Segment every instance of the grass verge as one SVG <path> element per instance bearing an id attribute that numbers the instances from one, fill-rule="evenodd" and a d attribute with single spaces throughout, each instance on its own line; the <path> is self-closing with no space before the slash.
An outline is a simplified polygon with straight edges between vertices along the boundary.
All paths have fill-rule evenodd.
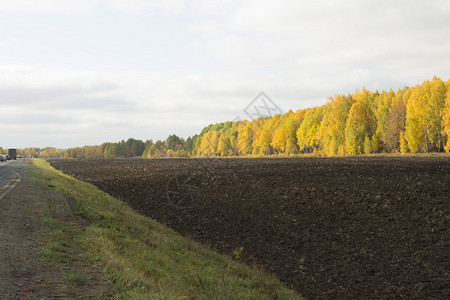
<path id="1" fill-rule="evenodd" d="M 43 160 L 33 160 L 34 171 L 45 185 L 65 194 L 76 203 L 78 210 L 77 214 L 88 220 L 89 225 L 79 230 L 72 231 L 73 239 L 62 241 L 66 244 L 72 240 L 81 246 L 93 262 L 104 266 L 104 278 L 108 288 L 101 295 L 106 298 L 113 297 L 119 299 L 302 299 L 299 295 L 286 287 L 276 278 L 257 269 L 251 268 L 215 252 L 200 244 L 179 235 L 169 228 L 135 212 L 127 204 L 112 197 L 90 184 L 79 181 L 56 170 Z M 75 284 L 79 284 L 79 275 L 74 272 L 66 274 L 66 281 Z M 52 220 L 50 217 L 47 221 L 55 228 L 55 238 L 61 241 L 61 224 L 51 224 Z"/>
<path id="2" fill-rule="evenodd" d="M 41 247 L 39 253 L 41 257 L 45 262 L 66 263 L 70 263 L 75 259 L 72 249 L 80 247 L 73 243 L 78 241 L 72 239 L 76 234 L 77 229 L 74 224 L 58 220 L 54 208 L 49 206 L 47 210 L 48 216 L 41 219 L 41 223 L 44 225 L 48 232 L 44 238 L 45 242 L 45 246 Z"/>

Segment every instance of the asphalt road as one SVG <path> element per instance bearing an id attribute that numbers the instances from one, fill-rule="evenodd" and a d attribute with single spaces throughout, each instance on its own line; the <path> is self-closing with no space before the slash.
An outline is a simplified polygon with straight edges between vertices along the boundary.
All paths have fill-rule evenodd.
<path id="1" fill-rule="evenodd" d="M 0 200 L 6 196 L 17 184 L 21 179 L 21 175 L 27 167 L 25 165 L 25 161 L 21 160 L 11 160 L 9 161 L 0 163 Z"/>

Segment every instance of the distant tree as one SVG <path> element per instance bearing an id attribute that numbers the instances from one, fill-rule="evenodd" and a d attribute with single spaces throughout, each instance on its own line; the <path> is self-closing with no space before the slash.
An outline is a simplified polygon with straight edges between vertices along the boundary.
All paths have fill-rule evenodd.
<path id="1" fill-rule="evenodd" d="M 237 122 L 234 127 L 229 131 L 229 137 L 232 150 L 231 149 L 231 154 L 234 155 L 239 155 L 238 136 L 238 128 L 239 124 Z"/>
<path id="2" fill-rule="evenodd" d="M 219 141 L 219 133 L 217 131 L 213 131 L 212 133 L 211 131 L 211 135 L 210 144 L 211 154 L 216 155 L 218 154 L 217 150 Z"/>
<path id="3" fill-rule="evenodd" d="M 217 131 L 210 131 L 203 135 L 201 142 L 200 149 L 201 156 L 202 155 L 216 155 L 217 153 L 217 148 L 219 140 L 219 136 Z"/>
<path id="4" fill-rule="evenodd" d="M 170 135 L 169 136 L 166 140 L 167 149 L 175 150 L 173 149 L 175 149 L 177 145 L 182 145 L 184 144 L 182 139 L 176 135 L 174 134 Z"/>
<path id="5" fill-rule="evenodd" d="M 411 152 L 415 153 L 419 151 L 426 151 L 427 147 L 427 134 L 425 118 L 425 112 L 424 108 L 427 104 L 427 100 L 425 96 L 426 92 L 425 91 L 426 89 L 424 85 L 421 86 L 416 86 L 413 90 L 407 106 L 406 123 L 405 129 L 406 127 L 405 137 L 408 143 L 409 148 Z"/>
<path id="6" fill-rule="evenodd" d="M 259 134 L 255 138 L 255 146 L 259 148 L 256 154 L 268 155 L 273 154 L 273 138 L 275 134 L 276 129 L 280 122 L 280 114 L 270 118 L 266 118 L 263 124 L 261 124 Z"/>
<path id="7" fill-rule="evenodd" d="M 282 153 L 285 151 L 286 143 L 286 133 L 285 122 L 282 122 L 278 127 L 275 132 L 273 140 L 271 146 L 272 144 L 273 150 L 277 153 Z"/>
<path id="8" fill-rule="evenodd" d="M 292 116 L 287 119 L 284 125 L 286 141 L 285 144 L 285 152 L 288 154 L 293 154 L 298 153 L 297 142 L 296 132 L 298 128 L 294 119 L 292 114 Z"/>
<path id="9" fill-rule="evenodd" d="M 371 140 L 367 134 L 364 140 L 364 152 L 365 154 L 369 154 L 372 153 L 372 144 Z"/>
<path id="10" fill-rule="evenodd" d="M 376 135 L 376 140 L 374 146 L 378 149 L 373 149 L 374 152 L 378 152 L 384 148 L 383 146 L 385 141 L 385 135 L 387 128 L 386 124 L 388 115 L 389 114 L 392 103 L 396 96 L 392 89 L 388 92 L 384 91 L 380 94 L 374 99 L 374 104 L 373 111 L 375 115 L 377 122 L 377 128 L 375 133 Z"/>
<path id="11" fill-rule="evenodd" d="M 384 151 L 384 148 L 381 136 L 381 131 L 377 130 L 372 136 L 371 143 L 371 152 L 374 153 L 380 153 Z"/>
<path id="12" fill-rule="evenodd" d="M 302 122 L 306 113 L 307 109 L 300 109 L 296 111 L 293 118 L 295 122 L 296 127 L 298 128 Z"/>
<path id="13" fill-rule="evenodd" d="M 193 138 L 189 137 L 186 139 L 185 146 L 186 147 L 184 147 L 188 154 L 191 154 L 193 150 L 194 146 L 194 142 Z"/>
<path id="14" fill-rule="evenodd" d="M 166 150 L 166 147 L 164 142 L 160 140 L 157 140 L 155 144 L 155 147 L 159 150 L 163 151 Z"/>
<path id="15" fill-rule="evenodd" d="M 191 155 L 195 155 L 199 154 L 200 148 L 202 137 L 199 135 L 195 135 L 193 138 L 193 148 L 191 152 Z"/>
<path id="16" fill-rule="evenodd" d="M 103 153 L 104 158 L 108 159 L 116 157 L 114 155 L 114 149 L 113 145 L 109 144 L 104 147 L 104 155 Z M 76 156 L 73 157 L 76 158 Z"/>
<path id="17" fill-rule="evenodd" d="M 125 157 L 138 157 L 142 155 L 145 149 L 145 144 L 142 140 L 138 140 L 131 138 L 127 140 L 125 144 Z"/>
<path id="18" fill-rule="evenodd" d="M 402 131 L 401 130 L 399 138 L 400 150 L 402 154 L 406 154 L 408 151 L 408 145 L 406 140 L 404 136 L 404 132 Z"/>
<path id="19" fill-rule="evenodd" d="M 297 138 L 297 142 L 299 147 L 299 151 L 304 151 L 310 153 L 319 148 L 319 131 L 324 114 L 325 110 L 325 107 L 315 107 L 310 109 L 305 113 L 303 121 L 298 129 L 296 134 Z"/>
<path id="20" fill-rule="evenodd" d="M 446 152 L 450 152 L 450 78 L 446 83 L 446 89 L 447 89 L 445 101 L 445 107 L 442 113 L 443 117 L 442 125 L 443 127 L 443 133 L 445 137 L 447 140 L 445 148 Z"/>
<path id="21" fill-rule="evenodd" d="M 199 154 L 204 155 L 211 155 L 210 142 L 211 136 L 210 132 L 206 132 L 203 136 L 202 135 L 201 142 L 199 150 Z"/>
<path id="22" fill-rule="evenodd" d="M 295 113 L 291 110 L 282 115 L 277 114 L 272 117 L 261 117 L 251 121 L 226 122 L 209 125 L 203 128 L 200 134 L 189 137 L 186 141 L 173 133 L 164 140 L 142 142 L 132 138 L 115 143 L 105 143 L 99 146 L 87 146 L 67 149 L 63 152 L 64 157 L 83 158 L 108 158 L 141 156 L 146 157 L 180 157 L 190 155 L 248 155 L 293 154 L 303 152 L 330 155 L 338 155 L 385 152 L 397 152 L 440 151 L 444 148 L 450 152 L 450 80 L 445 83 L 435 76 L 432 81 L 425 81 L 413 88 L 406 87 L 395 93 L 391 90 L 370 92 L 365 89 L 347 96 L 339 95 L 333 98 L 325 105 L 308 109 L 299 109 Z M 44 156 L 61 155 L 56 148 L 27 148 L 19 150 L 22 155 L 35 155 L 40 154 Z"/>
<path id="23" fill-rule="evenodd" d="M 221 155 L 221 156 L 225 156 L 229 155 L 231 150 L 231 146 L 229 138 L 222 132 L 220 135 L 218 142 L 217 149 L 217 153 Z"/>
<path id="24" fill-rule="evenodd" d="M 441 79 L 434 77 L 432 81 L 426 81 L 421 85 L 414 87 L 410 98 L 407 105 L 406 124 L 406 130 L 405 135 L 410 150 L 414 153 L 420 151 L 428 152 L 442 149 L 444 141 L 442 122 L 442 112 L 445 105 L 446 91 L 446 87 L 444 83 Z"/>
<path id="25" fill-rule="evenodd" d="M 158 149 L 155 144 L 154 144 L 150 146 L 148 153 L 148 157 L 152 157 L 156 156 L 156 155 L 158 152 L 161 153 L 161 150 Z"/>
<path id="26" fill-rule="evenodd" d="M 146 145 L 146 146 L 143 153 L 141 157 L 144 158 L 149 158 L 151 157 L 149 151 L 150 151 L 150 147 L 154 144 L 148 144 L 150 145 Z"/>
<path id="27" fill-rule="evenodd" d="M 400 90 L 396 92 L 396 96 L 393 102 L 386 120 L 386 130 L 384 138 L 387 152 L 395 152 L 400 151 L 400 132 L 405 131 L 406 115 L 406 107 L 403 100 L 403 94 Z"/>
<path id="28" fill-rule="evenodd" d="M 253 133 L 251 127 L 251 125 L 249 121 L 244 121 L 239 125 L 238 132 L 238 145 L 239 153 L 242 155 L 247 155 L 252 153 L 253 147 Z"/>
<path id="29" fill-rule="evenodd" d="M 259 152 L 263 154 L 267 155 L 271 153 L 271 135 L 270 128 L 266 125 L 270 123 L 268 121 L 262 129 L 261 127 L 261 131 L 256 143 L 259 148 Z"/>
<path id="30" fill-rule="evenodd" d="M 113 157 L 118 158 L 120 158 L 125 157 L 126 149 L 126 142 L 123 140 L 118 143 L 114 143 L 113 146 L 114 152 Z"/>
<path id="31" fill-rule="evenodd" d="M 325 154 L 329 156 L 333 156 L 337 154 L 342 155 L 344 154 L 345 136 L 345 132 L 346 122 L 351 108 L 354 102 L 354 98 L 351 96 L 345 96 L 339 95 L 334 98 L 331 98 L 327 106 L 319 131 L 320 141 L 324 149 Z M 340 148 L 342 153 L 338 153 Z"/>
<path id="32" fill-rule="evenodd" d="M 444 130 L 443 123 L 443 115 L 442 113 L 444 109 L 447 89 L 444 82 L 440 78 L 434 77 L 432 81 L 431 81 L 429 94 L 428 103 L 426 107 L 426 120 L 428 135 L 429 139 L 434 151 L 442 151 L 445 144 L 445 139 L 443 134 Z"/>
<path id="33" fill-rule="evenodd" d="M 370 139 L 375 131 L 376 126 L 376 122 L 375 117 L 370 107 L 370 96 L 366 95 L 363 95 L 352 106 L 349 112 L 349 116 L 346 123 L 345 133 L 346 141 L 346 151 L 351 154 L 359 154 L 363 153 L 364 149 L 364 142 L 367 135 Z M 364 89 L 361 93 L 368 94 Z"/>

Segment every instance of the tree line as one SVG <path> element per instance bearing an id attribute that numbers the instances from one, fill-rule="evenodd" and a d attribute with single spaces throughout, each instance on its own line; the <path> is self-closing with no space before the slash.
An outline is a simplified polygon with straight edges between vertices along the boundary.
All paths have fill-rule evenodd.
<path id="1" fill-rule="evenodd" d="M 450 80 L 445 82 L 435 76 L 431 81 L 425 81 L 421 84 L 411 88 L 407 87 L 394 91 L 371 92 L 364 88 L 352 94 L 334 96 L 324 105 L 307 109 L 300 109 L 295 112 L 291 110 L 284 114 L 249 121 L 220 123 L 208 127 L 202 132 L 200 145 L 195 154 L 204 155 L 238 156 L 255 155 L 291 155 L 305 153 L 328 156 L 379 153 L 435 152 L 450 151 L 450 142 L 448 138 L 450 134 Z"/>
<path id="2" fill-rule="evenodd" d="M 331 97 L 325 105 L 275 115 L 271 117 L 263 117 L 250 121 L 227 122 L 212 124 L 204 128 L 201 133 L 184 139 L 174 134 L 169 136 L 166 140 L 151 140 L 143 141 L 130 138 L 117 143 L 107 143 L 97 146 L 87 146 L 63 150 L 62 157 L 69 158 L 176 157 L 205 156 L 253 156 L 309 154 L 327 156 L 338 156 L 377 153 L 437 152 L 450 151 L 450 79 L 446 82 L 435 76 L 431 81 L 427 80 L 414 87 L 406 87 L 395 91 L 369 91 L 364 88 L 351 94 Z"/>
<path id="3" fill-rule="evenodd" d="M 65 151 L 65 150 L 52 147 L 39 148 L 33 147 L 28 147 L 30 148 L 16 149 L 17 155 L 21 157 L 62 157 Z M 0 146 L 0 154 L 7 154 L 8 150 Z"/>

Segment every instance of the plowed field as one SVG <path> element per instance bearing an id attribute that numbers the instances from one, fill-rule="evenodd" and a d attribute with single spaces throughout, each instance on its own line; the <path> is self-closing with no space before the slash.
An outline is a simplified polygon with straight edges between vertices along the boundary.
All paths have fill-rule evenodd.
<path id="1" fill-rule="evenodd" d="M 270 158 L 196 159 L 52 160 L 52 165 L 70 175 L 93 184 L 128 203 L 135 209 L 200 242 L 207 243 L 220 252 L 233 256 L 233 250 L 243 248 L 239 258 L 250 265 L 255 264 L 274 274 L 288 285 L 292 286 L 307 298 L 380 298 L 395 297 L 437 299 L 448 299 L 450 295 L 450 198 L 450 157 L 352 157 L 348 158 Z"/>

